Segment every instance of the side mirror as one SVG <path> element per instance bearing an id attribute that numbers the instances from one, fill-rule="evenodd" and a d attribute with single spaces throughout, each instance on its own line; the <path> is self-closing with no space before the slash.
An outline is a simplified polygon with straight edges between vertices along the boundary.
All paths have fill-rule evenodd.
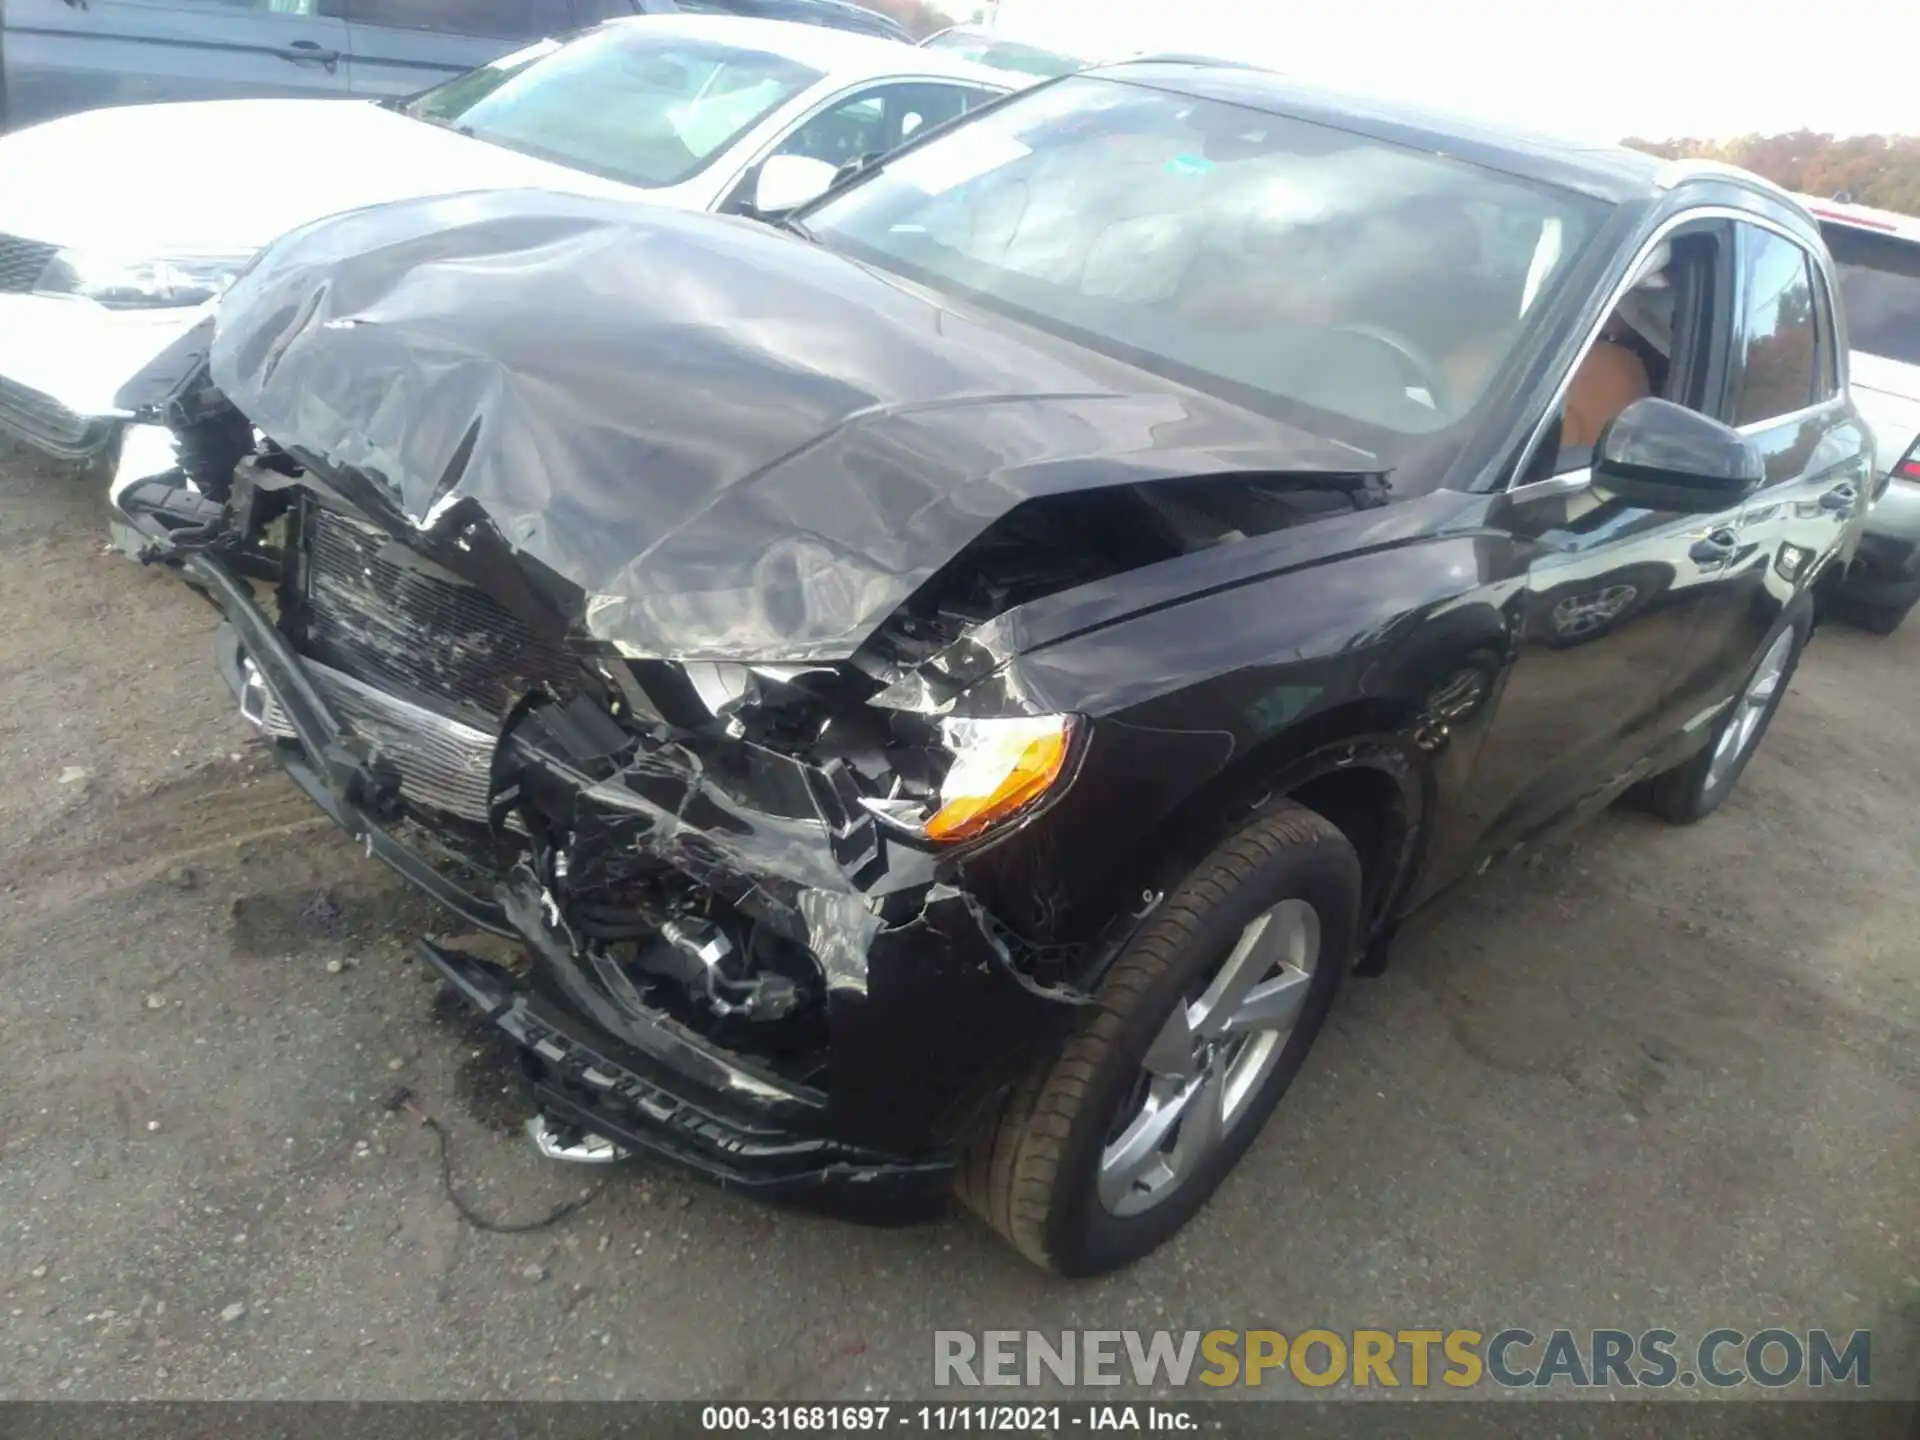
<path id="1" fill-rule="evenodd" d="M 1661 399 L 1649 397 L 1632 402 L 1611 421 L 1599 436 L 1592 473 L 1595 487 L 1638 507 L 1690 513 L 1710 513 L 1731 507 L 1761 485 L 1766 475 L 1760 451 L 1735 429 L 1699 413 Z"/>
<path id="2" fill-rule="evenodd" d="M 832 163 L 801 155 L 773 155 L 763 162 L 756 181 L 752 205 L 755 213 L 763 217 L 778 217 L 822 195 L 832 186 L 839 170 Z"/>

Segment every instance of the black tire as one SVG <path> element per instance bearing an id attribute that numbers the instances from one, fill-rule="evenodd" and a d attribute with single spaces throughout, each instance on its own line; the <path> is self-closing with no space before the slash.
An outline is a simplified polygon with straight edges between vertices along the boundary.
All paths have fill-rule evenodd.
<path id="1" fill-rule="evenodd" d="M 1109 970 L 1084 1018 L 1058 1051 L 1034 1067 L 966 1157 L 957 1182 L 962 1200 L 1031 1260 L 1064 1275 L 1094 1275 L 1132 1263 L 1167 1240 L 1199 1210 L 1252 1142 L 1299 1070 L 1322 1025 L 1356 944 L 1362 880 L 1359 859 L 1345 835 L 1321 816 L 1291 801 L 1278 801 L 1233 831 L 1178 885 Z M 1300 1013 L 1275 1065 L 1214 1151 L 1165 1200 L 1137 1215 L 1115 1216 L 1098 1201 L 1097 1178 L 1105 1142 L 1151 1045 L 1174 1008 L 1218 968 L 1244 929 L 1265 910 L 1290 897 L 1305 900 L 1319 913 L 1321 948 Z"/>
<path id="2" fill-rule="evenodd" d="M 1710 789 L 1707 782 L 1715 750 L 1726 727 L 1734 722 L 1740 703 L 1737 697 L 1700 751 L 1684 763 L 1643 782 L 1632 791 L 1632 799 L 1643 809 L 1674 825 L 1694 824 L 1717 810 L 1735 789 L 1748 764 L 1764 740 L 1772 720 L 1791 683 L 1811 629 L 1811 617 L 1804 612 L 1790 623 L 1795 637 L 1778 684 L 1760 720 L 1759 727 L 1724 782 Z M 1741 692 L 1778 636 L 1772 634 L 1742 678 Z"/>
<path id="3" fill-rule="evenodd" d="M 1827 614 L 1843 623 L 1879 636 L 1890 636 L 1900 628 L 1914 607 L 1916 601 L 1890 604 L 1868 602 L 1852 598 L 1842 593 L 1830 597 L 1827 606 Z"/>

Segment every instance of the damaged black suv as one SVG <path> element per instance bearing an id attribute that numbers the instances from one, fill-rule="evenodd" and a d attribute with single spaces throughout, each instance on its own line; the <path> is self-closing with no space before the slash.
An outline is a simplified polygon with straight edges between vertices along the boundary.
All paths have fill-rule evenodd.
<path id="1" fill-rule="evenodd" d="M 543 1148 L 565 1157 L 666 1156 L 728 1186 L 880 1219 L 929 1211 L 953 1189 L 1035 1262 L 1082 1274 L 1132 1261 L 1184 1224 L 1245 1151 L 1302 1065 L 1345 973 L 1378 968 L 1397 921 L 1451 878 L 1627 791 L 1676 822 L 1700 818 L 1727 797 L 1782 696 L 1812 622 L 1811 589 L 1853 539 L 1871 451 L 1845 389 L 1846 347 L 1819 232 L 1793 201 L 1750 176 L 1484 133 L 1321 94 L 1239 67 L 1140 61 L 1046 84 L 910 146 L 777 231 L 747 223 L 525 191 L 457 196 L 350 213 L 284 237 L 231 288 L 212 330 L 165 357 L 122 399 L 171 431 L 178 466 L 116 483 L 118 513 L 223 611 L 217 656 L 246 714 L 321 808 L 470 925 L 520 941 L 523 965 L 492 964 L 450 939 L 422 945 L 444 977 L 523 1047 Z"/>

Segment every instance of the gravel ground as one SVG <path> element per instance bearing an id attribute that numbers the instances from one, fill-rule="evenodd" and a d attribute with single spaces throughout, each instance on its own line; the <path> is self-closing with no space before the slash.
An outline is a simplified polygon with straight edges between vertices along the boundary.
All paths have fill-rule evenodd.
<path id="1" fill-rule="evenodd" d="M 1352 983 L 1289 1103 L 1209 1209 L 1177 1242 L 1126 1274 L 1085 1285 L 1049 1280 L 968 1220 L 879 1232 L 759 1208 L 645 1169 L 620 1169 L 581 1213 L 539 1233 L 499 1236 L 467 1227 L 446 1198 L 434 1134 L 375 1102 L 400 1081 L 450 1130 L 453 1180 L 476 1208 L 507 1220 L 539 1216 L 600 1177 L 540 1161 L 523 1138 L 509 1059 L 407 956 L 434 916 L 321 821 L 243 728 L 209 659 L 212 612 L 177 581 L 104 552 L 97 484 L 17 457 L 0 462 L 0 852 L 0 1397 L 862 1398 L 927 1392 L 934 1328 L 1470 1326 L 1873 1329 L 1875 1392 L 1913 1395 L 1920 1370 L 1919 886 L 1920 778 L 1911 736 L 1920 707 L 1920 623 L 1887 642 L 1837 629 L 1822 633 L 1740 791 L 1718 818 L 1685 831 L 1621 813 L 1457 893 L 1406 932 L 1386 978 Z"/>

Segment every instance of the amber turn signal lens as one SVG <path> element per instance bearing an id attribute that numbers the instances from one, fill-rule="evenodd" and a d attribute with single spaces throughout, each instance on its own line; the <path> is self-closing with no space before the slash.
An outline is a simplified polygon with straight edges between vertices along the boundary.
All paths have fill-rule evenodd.
<path id="1" fill-rule="evenodd" d="M 950 723 L 949 744 L 956 758 L 941 788 L 941 807 L 923 826 L 927 838 L 950 843 L 975 837 L 1040 797 L 1062 777 L 1068 757 L 1071 731 L 1068 716 L 1042 716 Z"/>

